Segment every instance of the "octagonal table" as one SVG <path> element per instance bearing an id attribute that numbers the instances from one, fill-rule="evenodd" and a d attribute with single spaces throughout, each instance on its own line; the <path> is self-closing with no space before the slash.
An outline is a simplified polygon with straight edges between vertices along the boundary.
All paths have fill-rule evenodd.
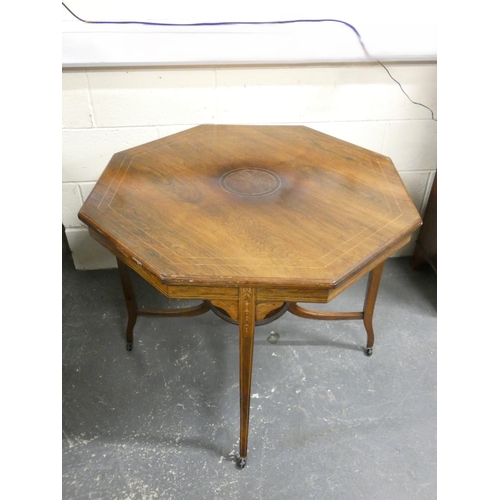
<path id="1" fill-rule="evenodd" d="M 255 326 L 272 321 L 287 311 L 301 317 L 324 320 L 362 320 L 367 333 L 366 354 L 371 356 L 374 342 L 372 319 L 384 262 L 394 252 L 409 242 L 411 235 L 421 224 L 421 219 L 391 160 L 387 157 L 302 126 L 202 125 L 177 134 L 117 153 L 112 158 L 79 213 L 79 217 L 89 228 L 90 234 L 116 256 L 126 300 L 128 315 L 126 348 L 132 350 L 134 325 L 139 314 L 158 314 L 168 316 L 193 316 L 211 310 L 224 319 L 239 325 L 240 348 L 240 453 L 236 465 L 243 468 L 247 459 L 252 363 Z M 182 309 L 158 310 L 138 308 L 128 271 L 130 267 L 167 297 L 179 299 L 200 299 L 201 305 Z M 327 303 L 368 272 L 369 276 L 363 311 L 341 313 L 320 312 L 305 308 L 296 303 Z"/>

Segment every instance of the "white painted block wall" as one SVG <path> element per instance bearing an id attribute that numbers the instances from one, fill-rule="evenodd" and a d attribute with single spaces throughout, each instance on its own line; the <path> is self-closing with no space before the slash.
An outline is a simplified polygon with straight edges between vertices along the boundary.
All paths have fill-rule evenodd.
<path id="1" fill-rule="evenodd" d="M 200 67 L 63 70 L 62 79 L 63 137 L 62 210 L 63 222 L 76 269 L 92 269 L 116 267 L 115 259 L 110 253 L 89 237 L 87 229 L 77 218 L 78 211 L 113 154 L 119 151 L 205 123 L 260 124 L 301 124 L 391 157 L 417 207 L 423 214 L 436 168 L 437 144 L 436 125 L 427 109 L 412 104 L 379 64 L 337 64 L 325 65 Z M 412 99 L 433 108 L 437 119 L 436 86 L 436 63 L 395 63 L 386 65 Z M 412 241 L 396 255 L 409 255 L 413 252 L 415 235 Z"/>

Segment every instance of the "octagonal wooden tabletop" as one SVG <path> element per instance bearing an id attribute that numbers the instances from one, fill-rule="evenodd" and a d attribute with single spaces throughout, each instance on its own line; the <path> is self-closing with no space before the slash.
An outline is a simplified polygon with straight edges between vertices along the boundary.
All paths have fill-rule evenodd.
<path id="1" fill-rule="evenodd" d="M 314 285 L 335 288 L 377 260 L 402 246 L 421 223 L 421 219 L 395 167 L 389 158 L 302 126 L 201 125 L 192 129 L 114 154 L 78 216 L 116 255 L 134 262 L 163 284 L 283 286 Z"/>

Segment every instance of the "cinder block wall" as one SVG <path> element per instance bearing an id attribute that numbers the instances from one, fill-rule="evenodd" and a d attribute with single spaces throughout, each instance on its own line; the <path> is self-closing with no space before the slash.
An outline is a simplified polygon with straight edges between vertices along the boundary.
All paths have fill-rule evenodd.
<path id="1" fill-rule="evenodd" d="M 436 123 L 425 108 L 412 104 L 379 64 L 345 64 L 341 65 L 318 65 L 247 67 L 147 68 L 64 70 L 62 75 L 63 139 L 62 210 L 63 222 L 76 269 L 92 269 L 116 267 L 114 257 L 89 237 L 86 227 L 77 218 L 78 211 L 113 154 L 119 151 L 205 123 L 262 124 L 301 124 L 391 157 L 418 208 L 423 214 L 436 168 Z M 386 65 L 412 99 L 433 108 L 436 118 L 436 63 L 396 63 Z M 415 236 L 411 242 L 397 254 L 409 255 L 413 252 Z"/>

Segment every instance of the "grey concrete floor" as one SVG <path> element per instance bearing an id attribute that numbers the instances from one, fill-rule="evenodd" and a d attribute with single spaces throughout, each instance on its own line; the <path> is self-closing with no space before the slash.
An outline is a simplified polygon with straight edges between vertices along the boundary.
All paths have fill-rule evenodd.
<path id="1" fill-rule="evenodd" d="M 69 254 L 63 243 L 63 388 L 62 499 L 256 499 L 423 500 L 436 498 L 437 479 L 436 468 L 436 276 L 428 267 L 413 271 L 406 257 L 387 260 L 374 317 L 376 341 L 372 358 L 364 355 L 365 332 L 361 321 L 311 321 L 288 314 L 256 330 L 252 390 L 248 465 L 241 471 L 235 468 L 239 432 L 238 329 L 210 312 L 200 317 L 174 319 L 140 316 L 136 325 L 134 351 L 126 352 L 124 336 L 126 313 L 117 270 L 75 271 Z M 317 308 L 336 310 L 361 310 L 366 283 L 365 278 L 328 304 Z M 174 304 L 134 275 L 140 305 L 158 307 Z M 272 331 L 280 335 L 276 345 L 267 340 Z"/>

